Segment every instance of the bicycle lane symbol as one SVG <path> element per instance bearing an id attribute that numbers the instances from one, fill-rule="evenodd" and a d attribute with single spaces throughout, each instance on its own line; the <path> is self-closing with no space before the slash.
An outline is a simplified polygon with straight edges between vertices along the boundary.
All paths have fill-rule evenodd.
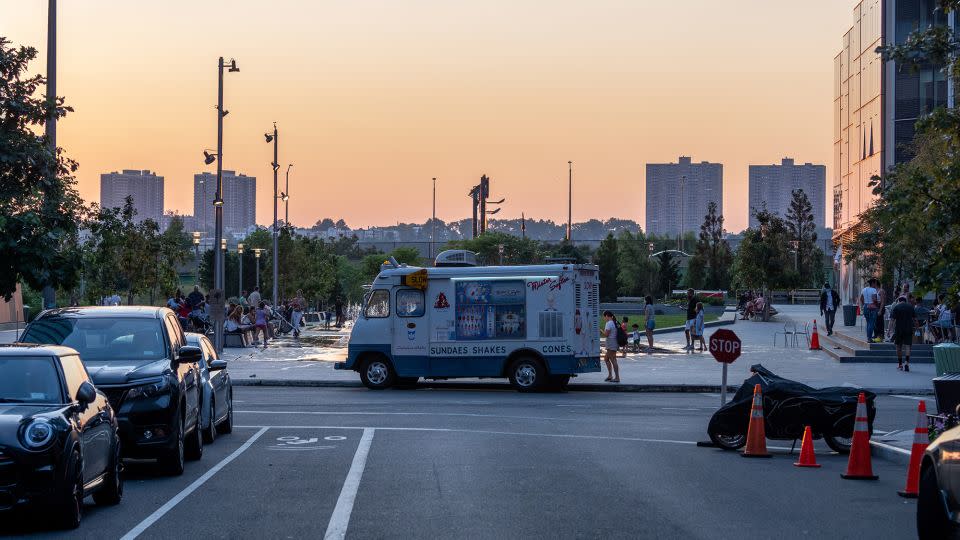
<path id="1" fill-rule="evenodd" d="M 336 446 L 323 444 L 324 442 L 341 441 L 348 439 L 344 436 L 329 436 L 321 438 L 317 437 L 312 437 L 302 438 L 298 436 L 285 436 L 277 437 L 275 443 L 271 444 L 267 448 L 271 450 L 291 450 L 295 451 L 310 450 L 323 450 L 336 448 Z"/>

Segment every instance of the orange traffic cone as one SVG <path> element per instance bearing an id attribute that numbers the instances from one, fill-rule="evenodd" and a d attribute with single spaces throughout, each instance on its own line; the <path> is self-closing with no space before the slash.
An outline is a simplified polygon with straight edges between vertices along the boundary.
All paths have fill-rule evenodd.
<path id="1" fill-rule="evenodd" d="M 861 392 L 858 399 L 852 445 L 848 461 L 847 473 L 840 475 L 845 479 L 877 480 L 878 476 L 874 475 L 872 471 L 871 454 L 865 398 L 865 394 Z"/>
<path id="2" fill-rule="evenodd" d="M 906 484 L 904 491 L 898 491 L 899 495 L 909 498 L 917 498 L 919 490 L 919 478 L 921 461 L 925 451 L 929 443 L 928 426 L 925 402 L 920 400 L 918 408 L 917 422 L 915 430 L 915 438 L 912 447 L 911 457 L 908 468 L 908 472 Z"/>
<path id="3" fill-rule="evenodd" d="M 746 447 L 744 451 L 741 455 L 744 457 L 759 457 L 768 458 L 772 456 L 767 452 L 765 440 L 765 430 L 763 410 L 763 399 L 760 384 L 755 384 L 753 402 L 751 408 L 748 429 Z"/>
<path id="4" fill-rule="evenodd" d="M 801 467 L 812 467 L 817 468 L 822 467 L 816 461 L 812 438 L 812 430 L 810 426 L 806 426 L 803 436 L 799 461 L 793 464 L 796 466 Z"/>
<path id="5" fill-rule="evenodd" d="M 810 350 L 820 350 L 819 336 L 817 328 L 817 323 L 814 319 L 810 346 Z"/>

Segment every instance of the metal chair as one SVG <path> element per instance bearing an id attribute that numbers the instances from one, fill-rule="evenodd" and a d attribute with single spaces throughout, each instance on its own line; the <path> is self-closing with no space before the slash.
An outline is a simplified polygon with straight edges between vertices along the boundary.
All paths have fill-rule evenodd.
<path id="1" fill-rule="evenodd" d="M 788 347 L 788 336 L 792 336 L 795 343 L 796 337 L 795 339 L 796 330 L 796 325 L 794 322 L 794 328 L 792 331 L 788 329 L 789 323 L 784 323 L 784 331 L 774 331 L 774 345 L 775 347 L 778 335 L 783 334 L 784 336 L 784 348 Z"/>
<path id="2" fill-rule="evenodd" d="M 809 349 L 810 343 L 809 323 L 804 323 L 803 331 L 797 330 L 795 325 L 793 340 L 794 340 L 794 346 L 799 346 L 798 337 L 802 335 L 805 336 L 807 342 L 807 346 Z"/>

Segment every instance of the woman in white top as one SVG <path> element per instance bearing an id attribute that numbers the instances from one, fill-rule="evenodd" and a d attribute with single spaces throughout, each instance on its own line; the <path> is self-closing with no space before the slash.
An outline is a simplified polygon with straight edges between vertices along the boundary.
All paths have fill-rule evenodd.
<path id="1" fill-rule="evenodd" d="M 606 310 L 603 315 L 606 322 L 602 331 L 602 334 L 605 339 L 606 350 L 604 359 L 608 372 L 608 376 L 604 381 L 620 383 L 617 355 L 618 348 L 617 337 L 617 321 L 612 311 Z"/>

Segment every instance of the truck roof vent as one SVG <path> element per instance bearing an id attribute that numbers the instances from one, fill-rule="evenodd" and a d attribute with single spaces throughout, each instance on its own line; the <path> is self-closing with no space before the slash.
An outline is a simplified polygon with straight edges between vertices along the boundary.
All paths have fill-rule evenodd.
<path id="1" fill-rule="evenodd" d="M 445 250 L 437 255 L 435 262 L 435 267 L 472 267 L 477 266 L 477 254 L 467 250 Z"/>

